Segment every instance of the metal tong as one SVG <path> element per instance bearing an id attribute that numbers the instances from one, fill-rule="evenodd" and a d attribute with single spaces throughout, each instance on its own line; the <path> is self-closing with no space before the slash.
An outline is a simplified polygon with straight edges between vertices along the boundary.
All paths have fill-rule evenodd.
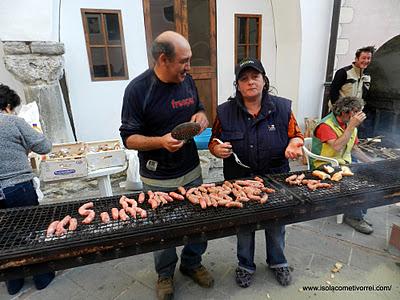
<path id="1" fill-rule="evenodd" d="M 242 163 L 236 154 L 236 152 L 235 154 L 232 150 L 232 153 L 237 164 L 238 164 L 243 167 L 247 168 L 251 168 L 250 167 Z M 217 141 L 218 143 L 222 144 L 225 142 L 223 142 L 217 138 L 213 138 L 213 140 Z"/>

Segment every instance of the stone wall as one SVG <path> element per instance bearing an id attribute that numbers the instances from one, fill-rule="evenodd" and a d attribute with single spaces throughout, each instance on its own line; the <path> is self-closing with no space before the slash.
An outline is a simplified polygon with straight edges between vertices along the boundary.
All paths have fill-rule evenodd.
<path id="1" fill-rule="evenodd" d="M 15 78 L 23 84 L 25 97 L 27 103 L 35 101 L 37 102 L 39 109 L 43 131 L 50 140 L 55 143 L 69 142 L 73 140 L 71 127 L 64 111 L 65 104 L 61 92 L 59 82 L 63 75 L 64 69 L 64 44 L 55 42 L 11 42 L 3 41 L 4 57 L 4 62 L 7 70 L 15 76 Z"/>

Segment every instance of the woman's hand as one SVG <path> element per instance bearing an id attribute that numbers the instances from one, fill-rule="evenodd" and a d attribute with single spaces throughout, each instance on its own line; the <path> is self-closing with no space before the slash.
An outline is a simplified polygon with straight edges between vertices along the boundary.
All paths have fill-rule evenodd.
<path id="1" fill-rule="evenodd" d="M 232 146 L 229 142 L 225 142 L 222 144 L 218 144 L 214 146 L 213 150 L 213 154 L 218 157 L 223 159 L 228 158 L 231 154 L 232 156 Z"/>
<path id="2" fill-rule="evenodd" d="M 303 140 L 299 138 L 292 138 L 289 142 L 289 143 L 285 151 L 285 157 L 288 159 L 296 159 L 301 156 L 303 155 L 302 148 L 302 147 L 304 144 Z"/>

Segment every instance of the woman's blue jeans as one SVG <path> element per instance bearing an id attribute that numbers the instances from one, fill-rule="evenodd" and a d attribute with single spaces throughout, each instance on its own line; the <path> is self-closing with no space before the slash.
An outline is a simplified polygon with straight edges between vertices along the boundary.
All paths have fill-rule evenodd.
<path id="1" fill-rule="evenodd" d="M 31 180 L 26 182 L 20 183 L 10 187 L 4 188 L 3 191 L 5 198 L 6 199 L 0 200 L 0 209 L 11 208 L 29 206 L 35 206 L 39 205 L 37 195 Z M 34 275 L 33 278 L 35 285 L 43 281 L 47 281 L 54 276 L 54 271 L 49 273 Z M 10 286 L 17 285 L 19 281 L 24 280 L 21 278 L 7 281 L 7 285 Z"/>
<path id="2" fill-rule="evenodd" d="M 270 268 L 284 267 L 288 265 L 284 254 L 285 242 L 285 225 L 270 225 L 265 229 L 266 249 L 266 261 Z M 247 270 L 248 272 L 252 273 L 256 270 L 256 266 L 254 262 L 255 244 L 255 232 L 244 229 L 237 234 L 237 248 L 238 266 L 243 269 Z"/>

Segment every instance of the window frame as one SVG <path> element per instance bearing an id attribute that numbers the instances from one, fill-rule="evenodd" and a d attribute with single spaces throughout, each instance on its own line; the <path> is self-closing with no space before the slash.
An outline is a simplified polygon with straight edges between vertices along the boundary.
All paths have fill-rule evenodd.
<path id="1" fill-rule="evenodd" d="M 235 51 L 234 60 L 234 65 L 238 64 L 237 63 L 238 55 L 238 47 L 241 46 L 245 46 L 245 57 L 249 57 L 249 46 L 253 46 L 253 45 L 257 46 L 257 56 L 256 58 L 260 60 L 261 58 L 261 52 L 262 20 L 262 15 L 260 14 L 235 14 L 234 17 L 235 18 L 234 22 L 235 26 L 234 31 L 234 48 L 235 46 L 234 53 Z M 259 19 L 258 20 L 258 31 L 257 42 L 256 44 L 252 43 L 249 43 L 249 21 L 247 21 L 251 18 Z M 239 41 L 238 34 L 238 26 L 240 18 L 246 18 L 246 43 L 244 44 L 238 44 L 238 39 Z"/>
<path id="2" fill-rule="evenodd" d="M 81 13 L 84 31 L 86 48 L 87 52 L 91 78 L 92 81 L 106 81 L 125 80 L 129 79 L 127 64 L 124 35 L 122 23 L 122 17 L 121 10 L 95 9 L 81 8 Z M 109 53 L 109 48 L 121 48 L 122 56 L 123 63 L 125 72 L 124 71 L 124 76 L 119 76 L 97 77 L 94 75 L 94 71 L 92 59 L 92 48 L 105 48 L 105 54 L 108 71 L 108 74 L 111 75 L 111 69 Z M 86 14 L 100 14 L 102 32 L 104 40 L 103 44 L 90 45 L 89 33 Z M 108 44 L 108 42 L 105 21 L 105 14 L 118 14 L 118 23 L 120 34 L 120 44 Z"/>

